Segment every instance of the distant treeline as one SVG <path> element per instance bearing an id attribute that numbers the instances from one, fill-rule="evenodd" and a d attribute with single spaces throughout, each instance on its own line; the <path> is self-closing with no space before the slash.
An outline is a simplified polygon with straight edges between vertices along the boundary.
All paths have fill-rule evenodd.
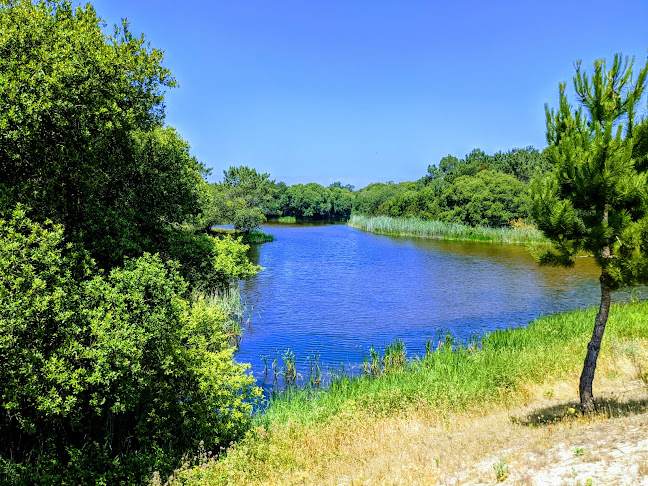
<path id="1" fill-rule="evenodd" d="M 511 221 L 528 218 L 528 197 L 527 184 L 534 175 L 550 168 L 546 157 L 532 146 L 489 155 L 478 148 L 461 159 L 448 154 L 436 165 L 429 165 L 426 174 L 417 181 L 397 183 L 374 183 L 356 191 L 353 186 L 337 182 L 326 187 L 316 183 L 289 185 L 269 179 L 269 174 L 261 174 L 247 167 L 233 167 L 224 172 L 224 181 L 213 186 L 223 220 L 245 230 L 255 228 L 267 219 L 290 216 L 299 220 L 348 219 L 352 213 L 374 216 L 410 217 L 473 225 L 508 226 Z"/>

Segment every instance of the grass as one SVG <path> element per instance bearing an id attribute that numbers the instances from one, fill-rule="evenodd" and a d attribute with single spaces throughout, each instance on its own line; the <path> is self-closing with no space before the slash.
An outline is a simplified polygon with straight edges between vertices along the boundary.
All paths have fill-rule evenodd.
<path id="1" fill-rule="evenodd" d="M 494 243 L 541 244 L 548 244 L 548 240 L 543 235 L 541 231 L 531 226 L 522 224 L 509 228 L 474 227 L 463 224 L 421 220 L 417 218 L 396 218 L 384 216 L 369 216 L 356 214 L 351 216 L 348 225 L 359 230 L 383 235 L 396 236 L 412 236 L 435 239 L 485 242 Z"/>
<path id="2" fill-rule="evenodd" d="M 559 422 L 574 420 L 577 415 L 575 402 L 560 403 L 511 422 L 507 411 L 538 399 L 553 403 L 562 396 L 574 397 L 596 310 L 588 309 L 540 318 L 524 328 L 495 332 L 473 343 L 456 343 L 450 336 L 427 347 L 429 354 L 406 362 L 399 357 L 405 352 L 397 341 L 390 349 L 390 356 L 372 358 L 382 370 L 354 378 L 342 376 L 325 389 L 312 388 L 290 389 L 268 403 L 264 413 L 258 414 L 248 435 L 219 459 L 213 458 L 179 469 L 174 484 L 362 484 L 401 483 L 424 484 L 437 482 L 445 470 L 463 469 L 462 461 L 479 457 L 496 445 L 504 447 L 516 439 L 526 445 L 531 431 Z M 617 383 L 623 375 L 644 387 L 640 379 L 646 368 L 648 336 L 648 303 L 633 302 L 612 307 L 598 366 L 595 393 L 602 382 Z M 493 470 L 496 454 L 485 467 L 492 479 L 500 479 L 500 471 Z M 636 406 L 646 409 L 646 400 Z"/>
<path id="3" fill-rule="evenodd" d="M 192 297 L 194 299 L 203 299 L 208 306 L 218 308 L 223 316 L 225 317 L 221 331 L 232 347 L 238 348 L 240 344 L 244 327 L 249 325 L 251 312 L 241 298 L 239 287 L 234 286 L 224 291 L 209 293 L 195 292 Z"/>
<path id="4" fill-rule="evenodd" d="M 267 234 L 261 231 L 251 231 L 248 233 L 232 229 L 220 228 L 211 228 L 211 233 L 215 236 L 225 236 L 240 237 L 243 244 L 256 244 L 274 241 L 274 236 L 270 234 Z"/>
<path id="5" fill-rule="evenodd" d="M 242 236 L 242 242 L 247 244 L 248 243 L 252 243 L 256 244 L 274 241 L 274 236 L 270 234 L 265 233 L 261 231 L 252 231 L 249 233 L 244 233 Z"/>
<path id="6" fill-rule="evenodd" d="M 292 216 L 283 216 L 275 219 L 272 219 L 272 222 L 282 223 L 293 224 L 297 223 L 297 221 L 296 217 Z"/>

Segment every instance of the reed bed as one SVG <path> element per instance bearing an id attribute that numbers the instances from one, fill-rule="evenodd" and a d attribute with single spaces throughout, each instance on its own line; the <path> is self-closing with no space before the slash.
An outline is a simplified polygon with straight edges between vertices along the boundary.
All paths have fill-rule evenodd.
<path id="1" fill-rule="evenodd" d="M 411 236 L 434 239 L 487 242 L 494 243 L 525 244 L 545 244 L 549 243 L 540 230 L 530 226 L 493 228 L 481 226 L 474 227 L 458 223 L 450 223 L 439 221 L 429 221 L 416 218 L 397 218 L 385 216 L 369 216 L 358 214 L 353 214 L 347 224 L 352 227 L 360 230 L 377 234 L 393 236 Z"/>

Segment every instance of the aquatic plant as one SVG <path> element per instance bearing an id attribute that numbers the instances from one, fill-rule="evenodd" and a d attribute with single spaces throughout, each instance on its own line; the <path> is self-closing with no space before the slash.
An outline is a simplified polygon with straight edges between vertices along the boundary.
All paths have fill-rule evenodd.
<path id="1" fill-rule="evenodd" d="M 359 230 L 379 234 L 393 236 L 414 236 L 433 239 L 473 241 L 496 243 L 536 244 L 547 244 L 548 240 L 543 236 L 542 232 L 531 226 L 518 224 L 512 227 L 497 228 L 480 226 L 472 226 L 456 223 L 449 223 L 438 221 L 429 221 L 416 218 L 398 218 L 383 216 L 367 216 L 359 214 L 353 214 L 350 219 L 348 225 Z"/>

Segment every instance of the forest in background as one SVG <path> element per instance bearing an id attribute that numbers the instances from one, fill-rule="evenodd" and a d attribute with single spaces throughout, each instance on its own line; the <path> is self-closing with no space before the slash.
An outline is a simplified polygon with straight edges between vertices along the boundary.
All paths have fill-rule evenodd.
<path id="1" fill-rule="evenodd" d="M 428 166 L 427 173 L 417 181 L 397 183 L 374 183 L 358 190 L 351 186 L 337 182 L 326 187 L 316 183 L 288 185 L 270 179 L 270 174 L 262 174 L 247 166 L 231 167 L 224 172 L 223 181 L 210 187 L 215 203 L 216 219 L 248 232 L 268 220 L 290 218 L 297 220 L 347 220 L 352 213 L 374 216 L 407 217 L 479 226 L 504 227 L 529 217 L 529 201 L 528 184 L 534 176 L 543 174 L 551 168 L 546 155 L 532 147 L 488 154 L 477 148 L 461 159 L 449 154 L 437 164 Z"/>

